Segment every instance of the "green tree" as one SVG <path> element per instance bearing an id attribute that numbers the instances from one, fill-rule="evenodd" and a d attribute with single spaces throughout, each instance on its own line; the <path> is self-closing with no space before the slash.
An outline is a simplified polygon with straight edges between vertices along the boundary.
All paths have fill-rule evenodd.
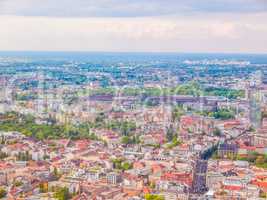
<path id="1" fill-rule="evenodd" d="M 164 197 L 160 195 L 152 194 L 146 194 L 145 196 L 145 200 L 164 200 Z"/>
<path id="2" fill-rule="evenodd" d="M 56 167 L 54 167 L 53 171 L 53 175 L 56 176 L 58 176 L 58 171 Z"/>
<path id="3" fill-rule="evenodd" d="M 167 147 L 169 148 L 173 148 L 181 144 L 182 142 L 176 138 L 178 137 L 176 136 L 174 136 L 170 144 L 169 143 Z"/>
<path id="4" fill-rule="evenodd" d="M 4 145 L 6 141 L 4 135 L 2 135 L 0 140 L 0 144 Z"/>
<path id="5" fill-rule="evenodd" d="M 8 157 L 9 156 L 5 153 L 1 151 L 0 152 L 0 160 L 2 160 Z"/>
<path id="6" fill-rule="evenodd" d="M 0 199 L 5 197 L 7 194 L 6 190 L 4 188 L 0 187 Z"/>
<path id="7" fill-rule="evenodd" d="M 35 137 L 39 140 L 43 140 L 45 137 L 44 133 L 42 132 L 44 131 L 39 130 L 41 131 L 38 131 L 35 135 Z"/>
<path id="8" fill-rule="evenodd" d="M 128 163 L 129 162 L 124 162 L 121 166 L 122 169 L 124 170 L 128 170 L 132 168 L 132 164 Z"/>
<path id="9" fill-rule="evenodd" d="M 216 127 L 213 132 L 214 136 L 221 136 L 221 134 L 222 134 L 220 129 Z"/>
<path id="10" fill-rule="evenodd" d="M 234 112 L 232 110 L 228 109 L 224 109 L 226 108 L 222 109 L 221 109 L 216 112 L 212 113 L 211 112 L 211 116 L 217 119 L 225 120 L 229 119 L 233 119 L 235 116 Z"/>
<path id="11" fill-rule="evenodd" d="M 129 144 L 130 142 L 130 137 L 128 136 L 123 136 L 121 142 L 124 144 Z"/>
<path id="12" fill-rule="evenodd" d="M 58 188 L 55 193 L 54 195 L 54 199 L 55 198 L 59 200 L 66 200 L 71 199 L 71 194 L 69 192 L 68 188 L 64 187 L 65 188 Z"/>
<path id="13" fill-rule="evenodd" d="M 16 181 L 12 184 L 16 187 L 19 187 L 23 185 L 23 182 L 21 181 Z"/>
<path id="14" fill-rule="evenodd" d="M 121 140 L 122 143 L 125 144 L 136 144 L 140 143 L 140 141 L 139 137 L 134 136 L 130 137 L 131 136 L 123 136 Z"/>

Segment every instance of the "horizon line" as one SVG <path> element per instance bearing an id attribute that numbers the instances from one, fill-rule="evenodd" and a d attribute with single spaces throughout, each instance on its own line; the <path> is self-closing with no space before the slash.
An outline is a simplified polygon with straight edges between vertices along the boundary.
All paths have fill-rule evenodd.
<path id="1" fill-rule="evenodd" d="M 3 53 L 105 53 L 124 54 L 223 54 L 228 55 L 226 54 L 237 55 L 266 55 L 267 57 L 267 52 L 259 53 L 261 52 L 252 52 L 254 53 L 248 52 L 204 52 L 206 51 L 200 52 L 193 52 L 195 51 L 190 52 L 186 52 L 172 51 L 168 52 L 166 51 L 162 52 L 154 51 L 99 51 L 81 50 L 0 50 L 0 54 Z"/>

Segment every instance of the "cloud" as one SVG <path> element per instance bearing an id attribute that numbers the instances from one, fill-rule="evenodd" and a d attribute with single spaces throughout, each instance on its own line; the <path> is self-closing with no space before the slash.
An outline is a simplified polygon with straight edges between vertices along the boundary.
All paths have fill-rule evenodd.
<path id="1" fill-rule="evenodd" d="M 140 18 L 66 18 L 36 17 L 4 16 L 0 17 L 0 44 L 1 50 L 43 50 L 66 51 L 139 51 L 164 52 L 182 52 L 180 51 L 193 52 L 267 52 L 267 48 L 265 44 L 267 43 L 267 27 L 263 25 L 267 16 L 266 14 L 260 14 L 244 17 L 236 16 L 230 20 L 223 17 L 205 18 L 201 17 L 191 18 L 178 17 L 168 18 L 156 18 L 152 17 Z"/>
<path id="2" fill-rule="evenodd" d="M 266 0 L 74 0 L 19 0 L 0 0 L 0 15 L 32 16 L 66 17 L 134 17 L 151 16 L 174 15 L 186 15 L 195 13 L 222 12 L 267 12 L 267 5 Z"/>
<path id="3" fill-rule="evenodd" d="M 0 0 L 0 50 L 65 50 L 92 51 L 162 51 L 167 52 L 171 51 L 242 52 L 267 52 L 267 28 L 266 24 L 267 14 L 267 0 L 74 0 Z"/>

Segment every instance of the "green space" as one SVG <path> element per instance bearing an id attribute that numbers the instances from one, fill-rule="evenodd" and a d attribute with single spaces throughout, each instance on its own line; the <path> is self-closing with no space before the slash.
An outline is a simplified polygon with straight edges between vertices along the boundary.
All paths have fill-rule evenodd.
<path id="1" fill-rule="evenodd" d="M 134 131 L 136 130 L 136 126 L 135 122 L 129 121 L 117 121 L 105 122 L 105 115 L 102 113 L 99 114 L 94 123 L 83 123 L 75 125 L 70 124 L 62 125 L 54 123 L 37 124 L 34 117 L 30 115 L 24 115 L 14 112 L 9 112 L 4 114 L 0 114 L 0 131 L 18 131 L 26 136 L 35 138 L 39 140 L 48 139 L 70 138 L 75 139 L 82 139 L 101 140 L 91 131 L 93 127 L 94 128 L 106 128 L 111 130 L 118 131 L 123 136 L 131 136 Z M 138 142 L 137 138 L 132 137 L 128 139 L 130 143 L 134 142 Z M 4 157 L 4 155 L 1 156 Z"/>
<path id="2" fill-rule="evenodd" d="M 245 92 L 244 90 L 240 90 L 227 88 L 223 88 L 211 87 L 204 88 L 198 83 L 193 81 L 191 82 L 186 83 L 173 87 L 150 87 L 152 88 L 142 87 L 137 88 L 135 87 L 125 87 L 121 89 L 119 89 L 112 87 L 102 87 L 97 89 L 93 89 L 84 91 L 81 91 L 80 94 L 95 95 L 93 94 L 103 95 L 108 94 L 113 95 L 117 93 L 120 93 L 121 95 L 128 96 L 136 96 L 140 95 L 145 96 L 153 96 L 176 95 L 180 95 L 203 96 L 218 96 L 225 97 L 231 99 L 244 98 L 245 96 Z"/>
<path id="3" fill-rule="evenodd" d="M 68 188 L 64 187 L 62 188 L 57 188 L 54 194 L 54 198 L 58 200 L 67 200 L 72 198 L 72 196 L 69 191 Z"/>
<path id="4" fill-rule="evenodd" d="M 146 194 L 145 196 L 145 200 L 164 200 L 164 197 L 160 195 L 154 194 Z"/>
<path id="5" fill-rule="evenodd" d="M 39 140 L 47 139 L 70 138 L 76 139 L 83 138 L 98 140 L 97 136 L 93 133 L 90 132 L 90 124 L 84 124 L 73 126 L 75 125 L 71 125 L 45 124 L 37 124 L 34 117 L 30 115 L 24 115 L 13 112 L 9 112 L 4 114 L 0 114 L 0 131 L 17 131 L 29 137 L 33 137 Z"/>
<path id="6" fill-rule="evenodd" d="M 128 162 L 123 159 L 117 158 L 119 159 L 114 159 L 112 160 L 113 166 L 113 168 L 124 171 L 127 170 L 132 169 L 132 167 L 133 167 L 131 163 Z"/>
<path id="7" fill-rule="evenodd" d="M 252 164 L 253 164 L 258 167 L 261 168 L 267 169 L 267 154 L 260 154 L 254 151 L 253 152 L 249 152 L 247 156 L 246 157 L 242 157 L 238 156 L 235 158 L 233 159 L 247 161 Z"/>
<path id="8" fill-rule="evenodd" d="M 235 155 L 229 154 L 229 156 L 227 156 L 228 159 L 233 160 L 247 161 L 252 165 L 254 165 L 260 168 L 262 168 L 267 169 L 267 154 L 261 154 L 255 151 L 251 151 L 245 156 Z M 217 153 L 217 151 L 215 151 L 212 156 L 213 159 L 220 159 L 220 158 Z"/>
<path id="9" fill-rule="evenodd" d="M 132 137 L 128 136 L 123 136 L 121 140 L 121 143 L 124 144 L 139 144 L 140 142 L 140 141 L 139 137 L 133 136 Z"/>
<path id="10" fill-rule="evenodd" d="M 233 110 L 231 109 L 225 108 L 221 108 L 223 109 L 219 109 L 216 111 L 208 111 L 196 112 L 199 113 L 201 115 L 210 117 L 214 117 L 216 119 L 224 120 L 233 119 L 235 118 L 235 114 Z"/>
<path id="11" fill-rule="evenodd" d="M 177 139 L 176 135 L 172 140 L 170 144 L 169 142 L 167 145 L 168 146 L 166 147 L 171 149 L 177 146 L 182 144 L 182 142 L 178 139 Z"/>

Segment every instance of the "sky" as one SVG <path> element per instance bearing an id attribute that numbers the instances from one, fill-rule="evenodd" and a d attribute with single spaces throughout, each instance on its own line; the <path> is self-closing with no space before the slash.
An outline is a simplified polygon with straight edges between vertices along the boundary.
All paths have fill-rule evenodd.
<path id="1" fill-rule="evenodd" d="M 0 51 L 7 51 L 81 51 L 129 52 L 180 52 L 247 53 L 267 53 L 267 0 L 0 0 Z"/>

